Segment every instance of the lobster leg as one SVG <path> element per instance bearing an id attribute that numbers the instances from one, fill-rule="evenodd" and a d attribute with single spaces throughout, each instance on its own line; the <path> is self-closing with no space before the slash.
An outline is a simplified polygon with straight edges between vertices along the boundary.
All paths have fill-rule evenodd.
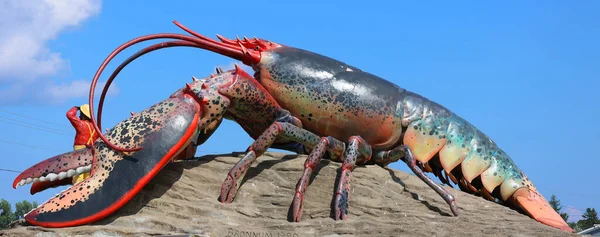
<path id="1" fill-rule="evenodd" d="M 412 152 L 409 147 L 405 145 L 401 145 L 400 147 L 404 152 L 404 161 L 415 174 L 424 182 L 439 194 L 448 204 L 451 210 L 456 217 L 459 213 L 458 208 L 455 202 L 455 198 L 451 194 L 436 183 L 430 178 L 424 174 L 422 170 L 418 168 L 416 164 L 416 160 Z"/>
<path id="2" fill-rule="evenodd" d="M 304 145 L 311 148 L 315 146 L 319 143 L 319 136 L 317 136 L 308 131 L 298 127 L 290 123 L 276 121 L 270 127 L 257 138 L 248 149 L 246 154 L 229 172 L 222 186 L 219 201 L 224 203 L 228 203 L 232 202 L 237 192 L 239 185 L 252 163 L 268 149 L 278 138 L 282 138 L 290 140 L 298 141 Z"/>
<path id="3" fill-rule="evenodd" d="M 348 213 L 348 200 L 350 173 L 354 168 L 356 164 L 367 163 L 372 153 L 370 146 L 360 137 L 351 137 L 346 151 L 340 180 L 338 184 L 335 202 L 335 220 L 341 219 L 346 220 Z M 372 162 L 384 166 L 401 158 L 415 174 L 419 178 L 439 194 L 449 205 L 451 210 L 456 217 L 459 213 L 455 202 L 455 198 L 447 191 L 423 173 L 423 171 L 419 168 L 412 152 L 406 145 L 401 145 L 388 151 L 379 151 L 374 154 Z"/>
<path id="4" fill-rule="evenodd" d="M 344 154 L 344 160 L 343 160 L 341 176 L 337 186 L 334 210 L 335 210 L 335 221 L 340 219 L 345 220 L 348 215 L 348 207 L 349 185 L 351 171 L 354 169 L 356 164 L 363 164 L 370 160 L 372 155 L 372 149 L 362 137 L 358 136 L 353 136 L 349 138 L 348 147 Z"/>
<path id="5" fill-rule="evenodd" d="M 302 209 L 304 194 L 309 183 L 310 176 L 327 151 L 329 150 L 338 156 L 332 155 L 332 160 L 342 156 L 341 155 L 344 151 L 345 144 L 338 140 L 332 137 L 323 137 L 309 155 L 306 161 L 305 161 L 303 174 L 297 184 L 294 198 L 292 204 L 292 217 L 293 221 L 299 222 L 302 214 Z"/>
<path id="6" fill-rule="evenodd" d="M 398 146 L 390 150 L 385 151 L 381 151 L 375 152 L 371 161 L 380 166 L 385 167 L 389 164 L 395 162 L 404 157 L 405 153 L 404 149 L 402 146 Z"/>

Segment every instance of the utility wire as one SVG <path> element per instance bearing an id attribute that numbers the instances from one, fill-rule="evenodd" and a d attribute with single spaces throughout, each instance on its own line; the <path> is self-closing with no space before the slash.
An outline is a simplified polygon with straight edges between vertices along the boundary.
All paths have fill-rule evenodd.
<path id="1" fill-rule="evenodd" d="M 36 130 L 44 131 L 53 133 L 61 135 L 69 136 L 73 136 L 72 135 L 60 132 L 53 131 L 51 130 L 47 130 L 35 127 L 28 126 L 12 122 L 8 121 L 4 121 L 0 120 L 0 122 L 3 122 L 19 126 L 29 128 Z"/>
<path id="2" fill-rule="evenodd" d="M 6 117 L 0 115 L 0 118 L 10 120 L 15 122 L 27 124 L 35 126 L 41 128 L 51 130 L 53 130 L 57 132 L 68 133 L 64 130 L 60 130 L 55 128 L 48 127 L 33 123 L 23 121 L 12 118 Z"/>
<path id="3" fill-rule="evenodd" d="M 11 172 L 17 173 L 21 173 L 21 171 L 12 170 L 8 169 L 4 169 L 0 168 L 0 171 Z"/>
<path id="4" fill-rule="evenodd" d="M 579 197 L 584 196 L 591 198 L 598 199 L 600 199 L 600 196 L 598 195 L 594 195 L 589 193 L 585 194 L 587 193 L 580 193 L 574 192 L 576 193 L 570 192 L 568 192 L 572 195 L 570 196 L 575 196 Z"/>
<path id="5" fill-rule="evenodd" d="M 0 109 L 0 112 L 2 112 L 15 115 L 17 116 L 31 119 L 46 123 L 60 126 L 64 127 L 68 127 L 68 126 L 61 124 L 51 122 L 47 121 L 32 117 L 22 115 L 12 112 L 11 112 L 4 110 Z"/>
<path id="6" fill-rule="evenodd" d="M 29 147 L 41 149 L 53 151 L 59 151 L 56 149 L 54 149 L 43 147 L 32 145 L 25 144 L 21 143 L 13 142 L 4 140 L 0 140 L 0 142 L 6 143 L 19 145 Z"/>

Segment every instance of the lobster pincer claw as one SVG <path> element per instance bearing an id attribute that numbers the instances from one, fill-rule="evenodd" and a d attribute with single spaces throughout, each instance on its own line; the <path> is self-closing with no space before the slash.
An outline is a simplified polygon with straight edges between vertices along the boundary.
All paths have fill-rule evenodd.
<path id="1" fill-rule="evenodd" d="M 64 185 L 72 184 L 73 177 L 90 171 L 92 164 L 92 148 L 86 148 L 77 150 L 58 155 L 40 162 L 25 170 L 20 175 L 16 177 L 13 183 L 13 189 L 31 183 L 32 185 L 30 193 L 33 195 L 46 189 Z"/>
<path id="2" fill-rule="evenodd" d="M 109 215 L 120 208 L 132 198 L 174 157 L 188 145 L 198 132 L 199 126 L 199 120 L 202 115 L 202 106 L 192 96 L 186 95 L 164 100 L 139 113 L 132 116 L 119 123 L 106 135 L 110 142 L 120 147 L 128 148 L 143 147 L 140 151 L 123 152 L 114 149 L 98 138 L 93 147 L 65 153 L 41 162 L 26 170 L 15 179 L 13 187 L 29 183 L 55 182 L 57 180 L 64 180 L 78 173 L 86 172 L 89 166 L 90 176 L 82 181 L 66 189 L 25 215 L 25 220 L 31 224 L 44 227 L 63 227 L 80 225 L 97 221 Z"/>

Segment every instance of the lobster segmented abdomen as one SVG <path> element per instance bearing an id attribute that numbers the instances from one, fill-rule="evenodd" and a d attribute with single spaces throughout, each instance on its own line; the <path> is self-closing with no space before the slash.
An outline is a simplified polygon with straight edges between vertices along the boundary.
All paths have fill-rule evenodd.
<path id="1" fill-rule="evenodd" d="M 399 103 L 397 108 L 398 114 L 402 114 L 402 124 L 407 126 L 403 139 L 403 143 L 408 146 L 424 171 L 432 172 L 445 183 L 450 184 L 450 179 L 466 192 L 479 195 L 487 199 L 527 213 L 531 217 L 544 224 L 568 231 L 573 231 L 557 212 L 551 207 L 549 202 L 540 194 L 522 171 L 518 168 L 510 157 L 493 141 L 486 135 L 467 121 L 440 105 L 414 93 L 407 91 L 403 99 L 403 103 Z M 447 178 L 443 178 L 442 171 L 446 174 Z"/>
<path id="2" fill-rule="evenodd" d="M 536 189 L 524 173 L 518 168 L 510 157 L 502 150 L 490 138 L 467 121 L 440 105 L 414 93 L 406 91 L 403 102 L 398 104 L 397 112 L 402 115 L 402 124 L 407 126 L 403 139 L 403 143 L 408 146 L 424 171 L 432 172 L 445 183 L 450 184 L 450 179 L 466 192 L 479 195 L 487 199 L 527 213 L 531 217 L 544 224 L 568 231 L 573 231 L 557 212 L 551 207 L 549 203 Z M 442 171 L 446 174 L 447 178 L 443 178 Z"/>
<path id="3" fill-rule="evenodd" d="M 508 155 L 502 150 L 485 134 L 464 119 L 440 105 L 412 92 L 407 92 L 403 105 L 403 122 L 408 125 L 402 141 L 412 150 L 416 160 L 422 163 L 426 170 L 434 173 L 439 177 L 442 169 L 464 191 L 477 194 L 484 192 L 495 198 L 505 201 L 515 193 L 520 187 L 526 187 L 534 191 L 536 189 Z M 449 184 L 449 180 L 445 180 L 441 177 L 439 178 Z"/>

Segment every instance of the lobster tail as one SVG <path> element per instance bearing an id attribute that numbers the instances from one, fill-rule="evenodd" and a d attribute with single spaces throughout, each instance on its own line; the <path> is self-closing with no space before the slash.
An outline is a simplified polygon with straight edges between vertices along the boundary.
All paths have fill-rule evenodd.
<path id="1" fill-rule="evenodd" d="M 530 216 L 539 222 L 562 230 L 570 232 L 575 232 L 550 205 L 548 201 L 539 193 L 535 190 L 523 187 L 517 190 L 512 196 L 513 201 L 515 206 L 519 207 L 523 210 Z"/>
<path id="2" fill-rule="evenodd" d="M 404 112 L 404 119 L 409 122 L 403 139 L 405 144 L 413 151 L 415 158 L 424 171 L 434 173 L 442 182 L 452 186 L 450 181 L 458 185 L 462 191 L 481 196 L 491 201 L 522 211 L 539 222 L 562 230 L 573 231 L 561 217 L 537 191 L 534 186 L 524 173 L 519 169 L 507 153 L 500 149 L 494 141 L 467 121 L 438 104 L 412 93 L 408 93 L 401 108 Z"/>
<path id="3" fill-rule="evenodd" d="M 452 183 L 456 184 L 460 190 L 471 194 L 480 196 L 490 201 L 510 207 L 531 217 L 537 221 L 546 225 L 570 232 L 574 231 L 550 205 L 548 201 L 530 184 L 530 187 L 524 186 L 520 186 L 515 191 L 511 191 L 513 182 L 505 181 L 495 186 L 490 192 L 483 181 L 486 178 L 482 178 L 483 174 L 475 178 L 469 183 L 462 173 L 462 164 L 460 164 L 449 172 L 445 172 L 440 162 L 439 156 L 435 156 L 427 162 L 419 164 L 423 170 L 433 173 L 436 176 L 444 183 L 452 187 Z"/>

